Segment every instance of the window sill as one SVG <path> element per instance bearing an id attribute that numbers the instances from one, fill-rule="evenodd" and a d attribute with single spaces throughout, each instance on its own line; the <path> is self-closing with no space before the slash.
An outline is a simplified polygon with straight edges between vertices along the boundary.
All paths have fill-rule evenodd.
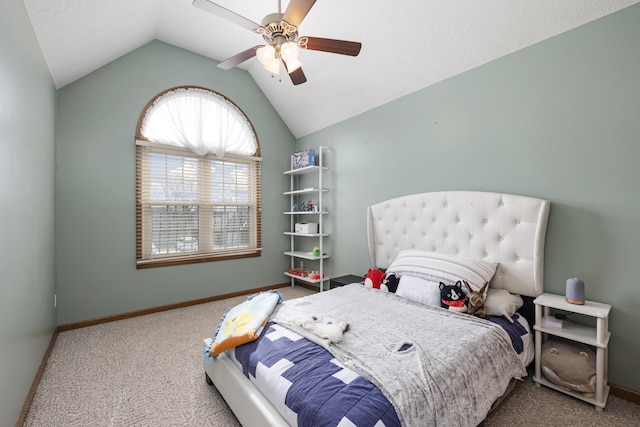
<path id="1" fill-rule="evenodd" d="M 181 265 L 229 260 L 255 257 L 259 257 L 261 254 L 261 249 L 254 249 L 241 252 L 218 254 L 206 254 L 183 257 L 176 257 L 139 260 L 136 261 L 136 268 L 141 269 Z"/>

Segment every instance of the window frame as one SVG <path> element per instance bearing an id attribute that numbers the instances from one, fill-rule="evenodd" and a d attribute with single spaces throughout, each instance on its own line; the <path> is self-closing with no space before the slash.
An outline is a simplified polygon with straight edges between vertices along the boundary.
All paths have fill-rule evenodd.
<path id="1" fill-rule="evenodd" d="M 261 256 L 262 247 L 261 212 L 262 207 L 261 198 L 261 162 L 259 141 L 253 125 L 244 112 L 234 103 L 225 96 L 213 90 L 197 86 L 180 86 L 165 90 L 152 98 L 143 109 L 139 117 L 136 129 L 136 268 L 139 269 L 238 259 Z M 148 154 L 150 150 L 160 152 L 171 152 L 179 156 L 197 159 L 199 165 L 214 161 L 246 163 L 250 165 L 251 172 L 250 185 L 254 193 L 254 201 L 250 201 L 249 206 L 255 206 L 255 214 L 252 220 L 255 232 L 251 232 L 249 239 L 255 244 L 248 248 L 234 249 L 213 249 L 209 252 L 197 252 L 190 254 L 181 253 L 180 255 L 155 256 L 151 257 L 144 250 L 145 245 L 152 245 L 150 231 L 144 229 L 143 212 L 146 206 L 143 202 L 143 156 Z M 151 142 L 142 135 L 142 124 L 145 116 L 152 107 L 157 99 L 171 92 L 181 89 L 191 89 L 191 88 L 203 90 L 209 92 L 214 96 L 221 97 L 244 116 L 255 138 L 257 147 L 255 153 L 249 156 L 226 154 L 223 159 L 211 153 L 201 156 L 182 147 L 172 146 Z M 211 207 L 227 205 L 225 203 L 217 204 L 213 203 Z"/>

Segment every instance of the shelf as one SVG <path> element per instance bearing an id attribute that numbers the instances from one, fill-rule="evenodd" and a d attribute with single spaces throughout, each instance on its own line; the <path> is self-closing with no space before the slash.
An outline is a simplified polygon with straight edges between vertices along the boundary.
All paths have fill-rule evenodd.
<path id="1" fill-rule="evenodd" d="M 288 232 L 284 232 L 285 235 L 287 235 L 299 237 L 327 237 L 330 235 L 327 233 L 321 233 L 323 234 L 317 233 L 302 233 Z"/>
<path id="2" fill-rule="evenodd" d="M 611 334 L 608 329 L 610 305 L 586 300 L 584 304 L 572 304 L 567 302 L 564 296 L 545 293 L 534 299 L 536 321 L 534 326 L 535 334 L 535 371 L 534 380 L 538 386 L 541 384 L 572 396 L 594 405 L 601 412 L 605 407 L 609 392 L 609 388 L 607 384 L 608 356 L 608 344 Z M 551 382 L 543 376 L 541 362 L 541 352 L 543 340 L 543 335 L 554 336 L 595 347 L 596 353 L 595 361 L 596 383 L 593 397 L 586 397 L 580 393 L 572 391 Z M 564 319 L 559 326 L 552 313 L 552 309 L 589 316 L 596 320 L 596 327 L 587 326 L 569 321 Z M 551 319 L 555 320 L 553 325 Z"/>
<path id="3" fill-rule="evenodd" d="M 586 397 L 580 393 L 570 390 L 561 387 L 549 381 L 543 377 L 538 378 L 534 377 L 534 382 L 544 385 L 548 387 L 567 394 L 571 396 L 584 401 L 600 408 L 605 408 L 610 389 L 609 385 L 605 385 L 603 393 L 603 402 L 598 402 L 595 397 Z"/>
<path id="4" fill-rule="evenodd" d="M 325 171 L 329 169 L 326 167 L 315 166 L 311 165 L 313 166 L 308 166 L 300 168 L 287 171 L 284 172 L 285 175 L 302 175 L 312 173 L 316 173 L 320 171 L 321 170 Z"/>
<path id="5" fill-rule="evenodd" d="M 591 316 L 599 318 L 608 318 L 611 306 L 607 304 L 590 301 L 587 300 L 583 305 L 573 304 L 567 302 L 564 296 L 544 293 L 534 300 L 534 304 L 548 307 L 560 310 L 572 312 L 588 316 Z"/>
<path id="6" fill-rule="evenodd" d="M 324 256 L 314 256 L 312 252 L 294 251 L 288 251 L 283 253 L 285 254 L 285 255 L 304 259 L 313 260 L 328 259 L 330 255 L 326 254 L 322 255 Z"/>
<path id="7" fill-rule="evenodd" d="M 607 331 L 604 343 L 599 343 L 597 337 L 597 329 L 592 327 L 582 325 L 564 320 L 561 328 L 559 327 L 549 325 L 547 321 L 547 316 L 542 317 L 542 322 L 540 326 L 534 324 L 534 329 L 539 331 L 586 344 L 592 346 L 606 348 L 610 337 L 611 333 Z"/>
<path id="8" fill-rule="evenodd" d="M 284 192 L 283 195 L 294 195 L 309 194 L 313 194 L 323 192 L 323 193 L 329 191 L 329 189 L 312 187 L 313 188 L 307 188 L 303 189 Z"/>
<path id="9" fill-rule="evenodd" d="M 325 215 L 329 213 L 328 211 L 321 211 L 323 212 L 317 211 L 290 211 L 288 212 L 284 212 L 285 215 Z"/>
<path id="10" fill-rule="evenodd" d="M 295 279 L 303 282 L 315 284 L 315 283 L 319 283 L 330 280 L 327 276 L 321 279 L 317 279 L 313 280 L 306 277 L 298 276 L 297 275 L 286 272 L 284 272 L 284 275 Z"/>
<path id="11" fill-rule="evenodd" d="M 329 213 L 324 203 L 326 196 L 324 195 L 330 191 L 324 180 L 324 173 L 330 169 L 324 165 L 324 156 L 331 148 L 324 146 L 320 146 L 316 153 L 317 165 L 294 168 L 295 160 L 293 156 L 291 157 L 290 170 L 283 172 L 289 179 L 289 188 L 284 190 L 283 195 L 287 196 L 291 210 L 283 213 L 288 216 L 290 226 L 283 231 L 284 235 L 290 236 L 290 246 L 289 251 L 283 253 L 289 258 L 290 269 L 283 274 L 291 279 L 292 286 L 298 281 L 311 284 L 319 284 L 319 290 L 322 292 L 329 280 L 326 268 L 326 261 L 330 256 L 325 252 L 330 252 L 324 240 L 329 234 L 323 224 L 325 217 Z M 323 279 L 312 279 L 296 275 L 294 270 L 301 269 L 303 264 L 307 266 L 306 270 L 317 272 Z M 314 227 L 305 228 L 295 226 L 300 222 L 317 223 Z M 322 255 L 314 256 L 310 248 L 321 248 Z M 303 210 L 294 211 L 294 209 L 311 207 L 316 210 L 307 211 Z M 296 233 L 295 229 L 309 231 L 308 233 Z M 310 260 L 309 265 L 301 260 Z"/>

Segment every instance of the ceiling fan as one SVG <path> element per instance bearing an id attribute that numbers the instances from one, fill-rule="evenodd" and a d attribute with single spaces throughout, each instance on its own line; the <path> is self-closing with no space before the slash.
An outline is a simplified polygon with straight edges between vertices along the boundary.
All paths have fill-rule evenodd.
<path id="1" fill-rule="evenodd" d="M 212 13 L 261 35 L 265 41 L 267 45 L 257 45 L 235 55 L 221 62 L 217 67 L 228 70 L 256 56 L 267 70 L 274 74 L 279 74 L 281 59 L 294 85 L 304 84 L 307 80 L 297 56 L 299 48 L 340 54 L 352 56 L 357 56 L 361 49 L 361 43 L 357 42 L 305 36 L 298 37 L 298 27 L 317 0 L 291 0 L 285 12 L 281 14 L 281 0 L 278 0 L 278 12 L 267 15 L 262 21 L 262 26 L 209 0 L 193 0 L 193 6 Z"/>

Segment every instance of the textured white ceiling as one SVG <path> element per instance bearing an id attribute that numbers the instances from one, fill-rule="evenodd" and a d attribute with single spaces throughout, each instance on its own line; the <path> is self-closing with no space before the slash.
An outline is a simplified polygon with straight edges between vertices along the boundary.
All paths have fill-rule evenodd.
<path id="1" fill-rule="evenodd" d="M 300 35 L 359 41 L 364 45 L 358 58 L 315 51 L 301 51 L 300 57 L 308 82 L 294 87 L 285 73 L 281 80 L 271 77 L 254 58 L 240 65 L 249 72 L 292 132 L 298 138 L 475 67 L 636 3 L 640 0 L 478 0 L 318 0 L 300 26 Z M 23 0 L 56 87 L 62 87 L 154 39 L 160 40 L 219 61 L 262 42 L 261 36 L 192 6 L 191 0 Z M 278 11 L 278 0 L 216 0 L 218 4 L 258 23 L 268 14 Z M 282 10 L 286 10 L 289 0 L 282 0 Z"/>

